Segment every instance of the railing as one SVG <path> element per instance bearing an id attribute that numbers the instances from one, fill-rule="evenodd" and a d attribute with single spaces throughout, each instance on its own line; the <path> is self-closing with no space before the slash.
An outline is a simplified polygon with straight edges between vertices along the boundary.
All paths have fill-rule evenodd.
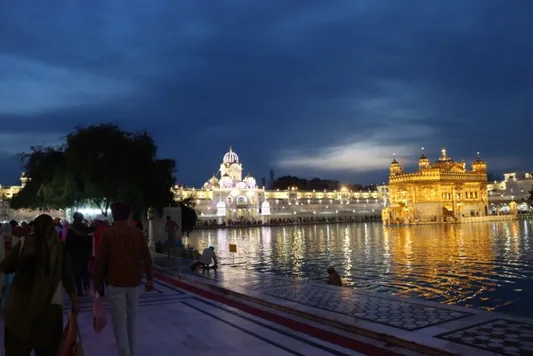
<path id="1" fill-rule="evenodd" d="M 464 223 L 473 222 L 484 222 L 503 221 L 507 221 L 516 220 L 518 216 L 512 215 L 488 215 L 490 216 L 470 217 L 466 217 L 461 219 L 460 222 Z"/>

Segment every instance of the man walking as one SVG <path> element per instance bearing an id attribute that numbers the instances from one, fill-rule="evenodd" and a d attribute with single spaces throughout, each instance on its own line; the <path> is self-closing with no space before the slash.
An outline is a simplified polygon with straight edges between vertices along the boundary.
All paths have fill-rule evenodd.
<path id="1" fill-rule="evenodd" d="M 137 313 L 141 279 L 141 263 L 143 264 L 147 275 L 146 290 L 150 291 L 153 287 L 152 280 L 152 259 L 146 241 L 142 232 L 129 223 L 130 208 L 128 204 L 114 203 L 111 208 L 114 221 L 113 225 L 104 232 L 97 252 L 94 273 L 94 286 L 102 286 L 102 275 L 107 267 L 108 297 L 113 328 L 120 356 L 138 356 L 138 336 Z"/>

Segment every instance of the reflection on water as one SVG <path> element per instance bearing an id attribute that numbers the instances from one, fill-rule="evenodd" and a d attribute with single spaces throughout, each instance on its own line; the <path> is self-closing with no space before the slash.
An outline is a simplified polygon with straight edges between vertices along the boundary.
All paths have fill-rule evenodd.
<path id="1" fill-rule="evenodd" d="M 228 243 L 235 243 L 239 247 L 234 262 L 242 267 L 263 272 L 322 282 L 327 280 L 326 268 L 331 264 L 338 270 L 347 286 L 417 298 L 524 315 L 533 316 L 533 307 L 529 302 L 533 297 L 533 280 L 532 253 L 530 249 L 533 227 L 533 221 L 506 222 L 447 225 L 428 225 L 413 227 L 384 227 L 379 223 L 273 227 L 227 230 L 207 230 L 197 232 L 184 242 L 197 247 L 216 246 L 222 264 L 232 264 L 233 257 L 228 250 Z"/>

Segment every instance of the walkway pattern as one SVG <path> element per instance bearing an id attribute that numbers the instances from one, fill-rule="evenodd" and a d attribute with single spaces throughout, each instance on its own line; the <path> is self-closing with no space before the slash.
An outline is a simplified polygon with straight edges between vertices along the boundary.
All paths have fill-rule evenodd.
<path id="1" fill-rule="evenodd" d="M 343 315 L 349 315 L 362 319 L 407 330 L 414 330 L 462 318 L 472 314 L 449 310 L 445 308 L 430 307 L 414 303 L 396 301 L 381 297 L 365 295 L 358 295 L 353 289 L 341 288 L 334 289 L 308 285 L 266 292 L 266 295 L 272 296 Z"/>
<path id="2" fill-rule="evenodd" d="M 291 309 L 313 317 L 315 321 L 327 321 L 351 327 L 358 332 L 364 331 L 369 335 L 388 335 L 401 340 L 434 349 L 446 350 L 451 353 L 467 355 L 509 355 L 514 356 L 533 355 L 533 320 L 460 307 L 391 296 L 376 293 L 305 282 L 271 275 L 257 273 L 237 268 L 227 267 L 214 271 L 193 272 L 188 268 L 166 267 L 164 273 L 186 281 L 200 282 L 213 288 L 218 289 L 278 307 L 283 310 Z"/>
<path id="3" fill-rule="evenodd" d="M 142 291 L 138 318 L 140 342 L 139 355 L 182 355 L 217 356 L 252 355 L 256 356 L 267 355 L 284 356 L 291 355 L 302 356 L 307 355 L 311 356 L 318 355 L 352 356 L 361 354 L 287 329 L 281 328 L 276 324 L 222 304 L 201 298 L 165 283 L 156 282 L 155 291 L 149 293 Z M 81 312 L 78 319 L 85 355 L 118 355 L 109 314 L 108 315 L 108 324 L 101 334 L 95 334 L 92 325 L 92 302 L 90 297 L 84 297 L 81 302 Z M 65 305 L 65 314 L 70 309 L 70 305 Z M 0 333 L 0 341 L 3 345 L 3 333 Z M 106 297 L 103 304 L 107 306 Z"/>

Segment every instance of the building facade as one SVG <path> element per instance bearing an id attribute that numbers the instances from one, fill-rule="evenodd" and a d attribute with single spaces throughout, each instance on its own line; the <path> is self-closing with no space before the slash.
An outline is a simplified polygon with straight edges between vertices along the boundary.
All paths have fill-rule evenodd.
<path id="1" fill-rule="evenodd" d="M 9 200 L 15 195 L 24 187 L 28 180 L 24 173 L 20 176 L 20 185 L 12 185 L 10 186 L 0 185 L 0 223 L 6 222 L 11 220 L 20 221 L 30 221 L 40 214 L 46 213 L 54 217 L 65 218 L 65 210 L 58 210 L 36 211 L 23 209 L 17 210 L 11 209 L 9 205 Z"/>
<path id="2" fill-rule="evenodd" d="M 191 200 L 201 220 L 215 221 L 219 224 L 240 221 L 269 223 L 272 219 L 311 219 L 343 217 L 351 217 L 357 219 L 365 217 L 379 216 L 385 201 L 385 196 L 377 191 L 351 191 L 345 187 L 338 190 L 310 191 L 299 190 L 294 187 L 288 187 L 284 190 L 270 190 L 258 185 L 255 178 L 249 174 L 243 177 L 243 166 L 238 156 L 230 147 L 229 151 L 224 155 L 218 171 L 199 188 L 190 188 L 176 185 L 173 190 L 176 200 Z"/>
<path id="3" fill-rule="evenodd" d="M 415 172 L 404 172 L 403 167 L 394 159 L 390 166 L 389 184 L 388 186 L 390 203 L 382 211 L 382 217 L 384 224 L 406 224 L 420 222 L 433 222 L 456 221 L 466 217 L 488 216 L 487 172 L 487 163 L 478 156 L 471 166 L 471 170 L 467 170 L 465 162 L 456 162 L 449 157 L 445 149 L 442 149 L 440 158 L 432 164 L 423 152 L 418 163 L 419 169 Z"/>
<path id="4" fill-rule="evenodd" d="M 489 208 L 492 213 L 504 212 L 510 212 L 510 203 L 515 202 L 519 211 L 529 211 L 533 210 L 531 206 L 530 193 L 533 189 L 533 173 L 522 172 L 504 173 L 503 180 L 490 182 L 487 185 L 489 201 Z"/>

